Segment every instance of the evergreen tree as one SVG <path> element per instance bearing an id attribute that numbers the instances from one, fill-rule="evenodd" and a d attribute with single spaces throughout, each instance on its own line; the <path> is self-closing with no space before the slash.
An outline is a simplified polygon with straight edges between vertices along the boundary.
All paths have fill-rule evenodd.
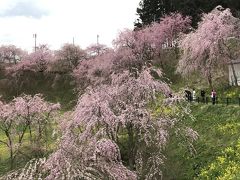
<path id="1" fill-rule="evenodd" d="M 155 21 L 157 21 L 166 14 L 168 14 L 172 12 L 179 12 L 186 16 L 186 15 L 192 17 L 192 25 L 196 28 L 197 24 L 201 18 L 201 14 L 203 13 L 207 13 L 209 12 L 216 7 L 216 6 L 221 5 L 225 8 L 230 8 L 234 16 L 239 17 L 240 13 L 240 1 L 238 0 L 210 0 L 212 1 L 206 0 L 141 0 L 137 9 L 137 14 L 139 17 L 135 23 L 135 27 L 140 27 L 145 25 L 149 25 L 151 23 Z"/>

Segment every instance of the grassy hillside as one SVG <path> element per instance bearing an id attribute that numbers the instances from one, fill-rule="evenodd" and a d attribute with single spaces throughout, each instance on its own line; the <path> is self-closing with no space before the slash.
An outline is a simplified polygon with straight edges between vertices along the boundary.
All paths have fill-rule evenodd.
<path id="1" fill-rule="evenodd" d="M 177 139 L 172 139 L 165 150 L 166 157 L 165 164 L 163 168 L 164 179 L 228 179 L 240 179 L 240 107 L 236 100 L 235 105 L 226 105 L 226 103 L 219 104 L 217 105 L 192 103 L 192 113 L 196 120 L 190 120 L 186 123 L 199 133 L 199 139 L 194 144 L 195 151 L 188 151 L 188 147 L 185 147 L 183 143 Z M 72 109 L 76 103 L 77 95 L 73 81 L 72 76 L 66 76 L 50 74 L 46 75 L 40 74 L 35 75 L 31 74 L 22 77 L 22 82 L 15 86 L 11 86 L 10 81 L 0 73 L 0 94 L 6 99 L 10 99 L 22 93 L 30 94 L 41 93 L 51 102 L 61 102 L 63 109 L 63 111 Z M 7 148 L 0 143 L 0 175 L 9 170 L 8 153 Z M 224 98 L 228 97 L 234 99 L 238 99 L 240 92 L 240 88 L 234 88 L 224 87 L 224 88 L 217 90 L 218 96 Z M 19 158 L 17 166 L 15 167 L 21 167 L 30 159 L 23 156 Z M 31 152 L 26 144 L 24 151 L 27 154 L 31 154 Z M 4 135 L 0 133 L 0 139 L 5 139 Z M 174 89 L 179 91 L 179 83 Z M 210 89 L 206 89 L 208 97 L 210 93 Z M 198 94 L 202 88 L 196 89 Z"/>
<path id="2" fill-rule="evenodd" d="M 9 100 L 13 99 L 15 97 L 19 96 L 24 93 L 24 94 L 28 94 L 32 95 L 40 93 L 44 95 L 45 100 L 50 101 L 55 103 L 60 101 L 63 110 L 68 110 L 72 109 L 75 105 L 77 100 L 77 93 L 75 83 L 73 77 L 69 74 L 56 74 L 36 72 L 26 72 L 20 75 L 16 78 L 9 76 L 5 76 L 1 70 L 0 73 L 0 96 L 2 96 L 2 99 Z"/>
<path id="3" fill-rule="evenodd" d="M 236 179 L 240 178 L 240 106 L 212 105 L 196 104 L 192 106 L 192 111 L 196 121 L 190 121 L 189 125 L 199 133 L 199 140 L 194 144 L 196 152 L 193 154 L 187 152 L 185 147 L 179 146 L 178 142 L 174 140 L 169 144 L 166 150 L 166 167 L 164 171 L 165 179 L 217 179 L 215 178 L 224 179 Z"/>

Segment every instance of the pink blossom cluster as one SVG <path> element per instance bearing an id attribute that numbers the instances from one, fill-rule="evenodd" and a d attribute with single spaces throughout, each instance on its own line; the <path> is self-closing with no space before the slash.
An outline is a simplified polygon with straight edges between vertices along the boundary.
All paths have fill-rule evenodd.
<path id="1" fill-rule="evenodd" d="M 4 128 L 4 124 L 6 125 L 10 123 L 20 125 L 29 125 L 29 123 L 37 123 L 40 121 L 44 121 L 48 119 L 51 114 L 60 109 L 60 105 L 59 103 L 55 104 L 44 101 L 41 94 L 37 94 L 33 96 L 33 97 L 29 95 L 25 95 L 18 97 L 14 98 L 11 102 L 7 103 L 0 101 L 0 122 L 3 126 Z"/>
<path id="2" fill-rule="evenodd" d="M 55 52 L 49 49 L 47 45 L 39 45 L 35 52 L 29 53 L 31 54 L 26 54 L 22 56 L 21 61 L 15 64 L 10 66 L 6 69 L 8 74 L 15 75 L 23 73 L 27 71 L 40 72 L 67 72 L 71 71 L 75 68 L 76 68 L 80 61 L 84 59 L 86 59 L 87 55 L 86 52 L 79 47 L 71 44 L 65 44 L 60 50 L 56 51 Z"/>
<path id="3" fill-rule="evenodd" d="M 43 132 L 47 125 L 51 123 L 53 119 L 56 114 L 55 112 L 60 109 L 60 105 L 58 104 L 49 103 L 43 100 L 42 95 L 38 94 L 32 96 L 28 95 L 24 95 L 20 97 L 17 97 L 8 103 L 3 103 L 5 102 L 0 101 L 0 131 L 7 137 L 3 139 L 5 140 L 0 140 L 0 143 L 6 145 L 9 150 L 11 164 L 11 168 L 16 157 L 20 151 L 21 146 L 22 146 L 25 135 L 27 130 L 29 130 L 29 138 L 27 139 L 31 144 L 36 143 L 37 147 L 41 147 L 41 141 L 44 136 Z"/>
<path id="4" fill-rule="evenodd" d="M 182 51 L 182 55 L 179 62 L 178 71 L 183 74 L 187 74 L 197 70 L 201 72 L 204 76 L 210 79 L 212 78 L 213 72 L 216 69 L 220 68 L 231 60 L 231 58 L 226 50 L 226 41 L 231 37 L 239 38 L 239 20 L 232 15 L 229 8 L 224 10 L 221 6 L 217 7 L 211 12 L 207 14 L 203 14 L 202 21 L 198 25 L 197 29 L 183 36 L 180 42 L 180 47 Z"/>
<path id="5" fill-rule="evenodd" d="M 115 42 L 115 49 L 97 53 L 89 59 L 82 61 L 74 71 L 74 75 L 82 87 L 86 87 L 79 98 L 78 103 L 73 113 L 61 124 L 62 132 L 62 136 L 58 150 L 50 156 L 46 164 L 46 168 L 49 172 L 48 179 L 73 177 L 87 179 L 102 179 L 106 178 L 123 180 L 140 178 L 145 179 L 156 179 L 162 177 L 161 169 L 164 159 L 162 152 L 168 142 L 169 136 L 169 130 L 175 128 L 179 123 L 181 119 L 178 115 L 182 113 L 168 114 L 161 113 L 156 117 L 152 116 L 149 107 L 149 103 L 156 103 L 159 93 L 164 99 L 168 99 L 171 90 L 167 83 L 155 79 L 152 75 L 154 73 L 161 77 L 162 75 L 161 71 L 152 67 L 147 62 L 157 55 L 167 42 L 173 41 L 177 38 L 179 33 L 186 30 L 189 26 L 190 21 L 188 17 L 184 18 L 179 14 L 172 14 L 166 17 L 158 24 L 154 24 L 141 30 L 135 31 L 127 30 L 121 33 Z M 128 136 L 128 151 L 129 167 L 125 167 L 122 162 L 121 157 L 120 146 L 121 136 Z M 178 101 L 174 99 L 163 104 L 174 111 Z M 146 152 L 154 147 L 151 154 Z"/>
<path id="6" fill-rule="evenodd" d="M 11 45 L 4 45 L 0 47 L 0 62 L 5 63 L 9 63 L 9 64 L 13 63 L 15 64 L 22 59 L 27 55 L 27 53 L 19 48 L 15 47 L 17 46 Z"/>
<path id="7" fill-rule="evenodd" d="M 74 70 L 73 74 L 74 76 L 80 84 L 81 87 L 87 84 L 92 84 L 90 85 L 98 84 L 104 82 L 108 82 L 110 76 L 113 71 L 118 72 L 126 69 L 130 69 L 134 68 L 139 69 L 143 66 L 149 65 L 153 58 L 159 55 L 167 43 L 173 43 L 177 38 L 180 33 L 186 31 L 189 27 L 191 22 L 189 17 L 184 17 L 178 13 L 174 13 L 161 19 L 160 23 L 155 23 L 145 28 L 140 30 L 134 31 L 127 29 L 119 34 L 119 35 L 114 42 L 114 50 L 104 48 L 101 44 L 93 46 L 88 48 L 89 51 L 95 53 L 95 55 L 84 61 L 80 62 L 79 66 Z"/>
<path id="8" fill-rule="evenodd" d="M 6 104 L 1 101 L 0 102 L 0 119 L 1 123 L 10 123 L 14 117 L 15 116 L 14 114 L 14 110 L 13 106 L 14 107 L 13 103 L 10 103 Z"/>
<path id="9" fill-rule="evenodd" d="M 87 88 L 85 93 L 79 99 L 78 104 L 70 119 L 62 124 L 63 134 L 59 148 L 48 160 L 46 166 L 50 171 L 49 179 L 60 178 L 66 178 L 66 175 L 73 177 L 77 177 L 93 179 L 104 179 L 104 176 L 114 179 L 137 179 L 137 177 L 143 177 L 146 179 L 150 179 L 162 176 L 160 168 L 162 166 L 164 159 L 162 152 L 168 141 L 169 135 L 169 130 L 174 127 L 179 121 L 179 119 L 169 116 L 161 114 L 154 119 L 148 109 L 149 102 L 154 102 L 157 98 L 157 93 L 161 92 L 166 98 L 170 92 L 169 86 L 165 83 L 154 79 L 151 75 L 152 68 L 144 68 L 144 70 L 134 73 L 132 73 L 126 70 L 121 73 L 115 73 L 111 74 L 111 83 L 103 84 L 96 86 Z M 130 145 L 133 147 L 139 144 L 146 148 L 154 146 L 156 150 L 149 158 L 145 157 L 145 149 L 138 148 L 137 152 L 133 154 L 133 158 L 136 164 L 136 171 L 130 170 L 122 164 L 120 150 L 118 142 L 124 129 L 135 134 L 137 137 L 136 142 Z M 142 173 L 145 172 L 148 167 L 148 173 L 143 175 Z M 170 103 L 169 108 L 174 105 Z M 148 164 L 147 167 L 143 164 Z"/>
<path id="10" fill-rule="evenodd" d="M 113 62 L 115 58 L 115 54 L 113 50 L 110 50 L 102 54 L 99 54 L 97 57 L 93 57 L 87 60 L 83 61 L 81 61 L 79 65 L 73 72 L 73 74 L 76 79 L 80 85 L 85 86 L 103 83 L 104 81 L 108 81 L 109 79 L 109 77 L 112 72 Z"/>
<path id="11" fill-rule="evenodd" d="M 36 52 L 31 53 L 25 56 L 20 62 L 15 65 L 11 66 L 6 69 L 8 74 L 14 75 L 17 74 L 22 73 L 25 71 L 42 72 L 46 71 L 52 59 L 53 55 L 51 51 L 46 45 L 43 45 L 39 47 Z"/>
<path id="12" fill-rule="evenodd" d="M 149 26 L 139 30 L 134 31 L 128 30 L 124 30 L 126 31 L 120 33 L 118 37 L 114 42 L 116 49 L 125 49 L 124 53 L 129 57 L 133 56 L 136 60 L 137 59 L 141 61 L 152 60 L 154 56 L 158 56 L 163 48 L 168 46 L 172 46 L 178 37 L 181 32 L 184 32 L 189 29 L 191 21 L 189 17 L 184 17 L 178 13 L 173 13 L 166 16 L 161 19 L 159 23 L 154 23 Z"/>
<path id="13" fill-rule="evenodd" d="M 174 45 L 174 40 L 178 37 L 179 33 L 188 29 L 190 22 L 188 17 L 184 18 L 178 13 L 164 17 L 161 21 L 143 29 L 135 31 L 127 30 L 121 33 L 116 40 L 114 49 L 110 49 L 106 50 L 100 46 L 89 48 L 90 52 L 89 58 L 80 62 L 74 71 L 74 75 L 78 81 L 80 86 L 84 86 L 84 90 L 79 97 L 77 105 L 73 112 L 68 112 L 64 117 L 60 125 L 62 134 L 58 148 L 47 160 L 44 166 L 46 174 L 46 179 L 114 179 L 118 180 L 155 179 L 161 179 L 162 175 L 161 168 L 164 161 L 163 151 L 170 137 L 170 131 L 180 132 L 191 139 L 195 138 L 196 132 L 190 129 L 185 130 L 185 126 L 180 126 L 182 118 L 187 114 L 178 105 L 177 98 L 170 98 L 168 94 L 172 94 L 170 87 L 165 82 L 154 78 L 153 74 L 162 77 L 161 71 L 153 67 L 149 62 L 156 56 L 158 56 L 162 49 Z M 44 105 L 40 106 L 36 106 L 27 100 L 25 105 L 22 99 L 19 99 L 17 109 L 22 112 L 21 108 L 28 107 L 24 114 L 30 112 L 36 113 L 41 109 L 49 109 Z M 153 104 L 159 103 L 159 96 L 164 99 L 160 105 L 163 110 L 158 114 L 153 117 L 150 107 Z M 123 165 L 121 154 L 121 144 L 126 143 L 127 152 L 128 166 Z M 164 113 L 164 107 L 173 113 Z M 41 99 L 35 98 L 39 105 Z"/>
<path id="14" fill-rule="evenodd" d="M 0 178 L 7 180 L 11 180 L 15 179 L 24 180 L 37 179 L 41 180 L 44 179 L 44 174 L 39 170 L 43 169 L 43 167 L 46 162 L 46 158 L 41 158 L 43 159 L 33 159 L 26 164 L 25 167 L 16 171 L 8 173 L 8 174 Z"/>
<path id="15" fill-rule="evenodd" d="M 47 102 L 44 100 L 41 94 L 37 94 L 33 96 L 33 97 L 29 95 L 24 95 L 13 99 L 15 112 L 18 116 L 28 116 L 29 114 L 33 115 L 38 114 L 46 114 L 56 110 L 58 110 L 60 109 L 60 105 L 59 103 L 55 104 Z"/>
<path id="16" fill-rule="evenodd" d="M 109 49 L 106 45 L 102 44 L 98 44 L 100 43 L 96 44 L 93 44 L 87 47 L 86 50 L 88 57 L 88 59 L 92 57 L 96 57 L 97 56 L 107 52 Z"/>
<path id="17" fill-rule="evenodd" d="M 71 44 L 64 44 L 61 48 L 61 49 L 54 52 L 54 56 L 48 67 L 48 71 L 53 72 L 70 72 L 77 67 L 79 63 L 87 58 L 87 54 L 85 50 L 81 49 L 79 46 Z"/>

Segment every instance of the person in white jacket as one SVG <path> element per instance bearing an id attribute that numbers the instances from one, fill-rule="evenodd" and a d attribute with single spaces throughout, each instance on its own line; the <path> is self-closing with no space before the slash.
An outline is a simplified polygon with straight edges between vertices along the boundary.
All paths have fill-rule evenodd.
<path id="1" fill-rule="evenodd" d="M 193 96 L 193 101 L 196 101 L 196 92 L 194 88 L 193 87 L 192 98 Z"/>
<path id="2" fill-rule="evenodd" d="M 212 90 L 211 94 L 212 102 L 213 106 L 216 102 L 216 91 L 214 90 Z"/>

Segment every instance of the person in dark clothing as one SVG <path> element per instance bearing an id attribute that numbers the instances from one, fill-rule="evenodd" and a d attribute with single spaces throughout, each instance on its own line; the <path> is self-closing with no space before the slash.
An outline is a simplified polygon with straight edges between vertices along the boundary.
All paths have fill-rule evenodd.
<path id="1" fill-rule="evenodd" d="M 192 96 L 191 93 L 192 95 L 191 91 L 187 90 L 185 90 L 185 95 L 186 99 L 190 102 L 192 100 Z"/>
<path id="2" fill-rule="evenodd" d="M 201 93 L 202 102 L 205 102 L 205 96 L 206 92 L 203 90 L 201 90 L 200 95 Z"/>

